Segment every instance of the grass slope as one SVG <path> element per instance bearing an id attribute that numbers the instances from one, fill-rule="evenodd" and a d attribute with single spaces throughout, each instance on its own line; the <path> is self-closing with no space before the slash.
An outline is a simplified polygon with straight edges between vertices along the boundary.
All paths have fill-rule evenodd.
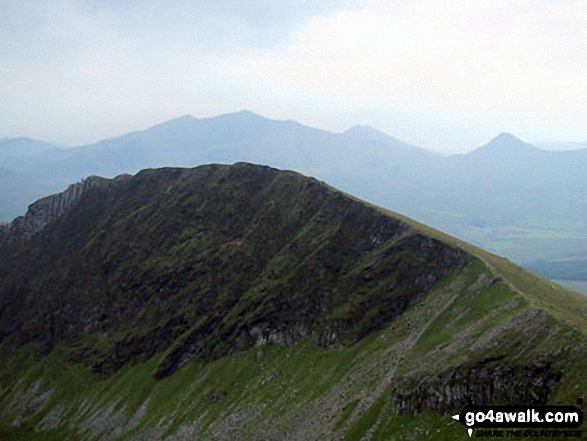
<path id="1" fill-rule="evenodd" d="M 574 404 L 577 398 L 587 396 L 587 371 L 583 365 L 587 346 L 587 299 L 530 273 L 497 256 L 485 252 L 397 214 L 378 209 L 382 213 L 406 223 L 416 233 L 438 240 L 475 256 L 466 267 L 452 269 L 430 291 L 387 324 L 351 345 L 341 343 L 324 347 L 311 337 L 291 345 L 267 345 L 254 347 L 206 362 L 194 358 L 165 379 L 156 380 L 153 375 L 169 352 L 159 352 L 146 360 L 133 360 L 105 379 L 69 359 L 79 348 L 61 343 L 46 357 L 39 356 L 40 342 L 19 346 L 14 338 L 4 340 L 0 347 L 0 438 L 5 439 L 141 439 L 290 440 L 309 439 L 350 440 L 469 439 L 461 425 L 450 418 L 450 413 L 463 407 L 457 396 L 446 396 L 434 402 L 435 391 L 455 388 L 454 379 L 479 369 L 498 375 L 506 369 L 520 375 L 514 379 L 520 382 L 536 362 L 562 375 L 547 397 L 549 403 Z M 496 402 L 513 398 L 505 391 L 496 391 Z M 99 344 L 99 335 L 93 334 L 91 345 Z M 378 259 L 374 254 L 372 262 L 362 262 L 367 268 Z M 348 312 L 333 309 L 332 317 Z"/>
<path id="2" fill-rule="evenodd" d="M 193 361 L 168 378 L 156 382 L 152 375 L 159 358 L 125 367 L 106 380 L 67 360 L 70 349 L 61 347 L 45 358 L 35 360 L 34 344 L 17 350 L 6 340 L 1 347 L 1 434 L 4 439 L 130 439 L 332 439 L 353 440 L 424 439 L 448 440 L 467 439 L 464 429 L 446 414 L 428 411 L 415 415 L 396 412 L 394 395 L 398 377 L 409 374 L 422 379 L 442 370 L 505 353 L 511 361 L 525 357 L 532 360 L 574 341 L 586 339 L 574 327 L 547 317 L 549 338 L 531 342 L 514 326 L 521 315 L 532 310 L 529 301 L 505 284 L 493 284 L 478 291 L 479 282 L 490 276 L 488 268 L 479 260 L 463 273 L 453 275 L 388 327 L 372 334 L 351 347 L 339 346 L 326 350 L 307 340 L 294 346 L 266 346 L 260 349 L 254 348 L 205 364 Z M 587 392 L 587 378 L 579 352 L 563 358 L 567 372 L 550 399 L 554 403 L 572 403 Z"/>

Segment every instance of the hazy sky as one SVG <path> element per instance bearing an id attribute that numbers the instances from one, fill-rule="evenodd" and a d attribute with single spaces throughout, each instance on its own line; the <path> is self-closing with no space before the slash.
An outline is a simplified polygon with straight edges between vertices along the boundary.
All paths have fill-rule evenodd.
<path id="1" fill-rule="evenodd" d="M 0 0 L 0 137 L 29 136 L 59 143 L 81 144 L 143 128 L 188 113 L 200 118 L 247 108 L 270 118 L 291 120 L 333 131 L 343 131 L 356 124 L 368 124 L 412 144 L 445 151 L 467 150 L 485 143 L 500 132 L 511 132 L 529 142 L 556 141 L 587 142 L 587 0 L 469 0 L 391 1 L 361 0 L 192 0 L 167 2 L 151 0 Z"/>

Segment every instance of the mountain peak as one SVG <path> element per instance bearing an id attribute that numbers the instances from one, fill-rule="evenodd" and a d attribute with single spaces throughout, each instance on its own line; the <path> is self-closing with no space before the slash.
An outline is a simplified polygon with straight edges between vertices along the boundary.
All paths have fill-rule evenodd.
<path id="1" fill-rule="evenodd" d="M 173 119 L 172 121 L 190 121 L 197 120 L 197 118 L 191 114 L 187 113 L 189 114 L 185 114 Z"/>
<path id="2" fill-rule="evenodd" d="M 253 112 L 253 111 L 246 109 L 242 109 L 240 110 L 235 112 L 231 112 L 221 115 L 220 115 L 215 118 L 228 117 L 239 117 L 243 118 L 260 119 L 268 119 L 263 116 Z"/>
<path id="3" fill-rule="evenodd" d="M 504 155 L 521 154 L 534 151 L 538 151 L 540 150 L 536 147 L 523 141 L 510 133 L 501 133 L 490 141 L 490 142 L 482 146 L 470 153 L 471 154 L 487 154 L 496 153 L 500 155 Z"/>
<path id="4" fill-rule="evenodd" d="M 240 110 L 232 113 L 239 115 L 246 115 L 259 117 L 261 116 L 257 114 L 248 109 L 242 109 Z"/>
<path id="5" fill-rule="evenodd" d="M 199 119 L 190 114 L 185 114 L 168 120 L 167 120 L 155 125 L 154 127 L 169 124 L 188 124 L 198 120 Z"/>
<path id="6" fill-rule="evenodd" d="M 526 144 L 521 139 L 512 134 L 508 132 L 502 132 L 491 140 L 488 144 L 507 143 L 521 143 Z"/>
<path id="7" fill-rule="evenodd" d="M 4 138 L 0 139 L 0 144 L 16 143 L 23 144 L 29 144 L 48 145 L 52 145 L 46 141 L 42 141 L 28 137 L 20 136 L 19 137 L 9 138 Z"/>
<path id="8" fill-rule="evenodd" d="M 238 111 L 219 115 L 208 118 L 202 119 L 216 124 L 218 123 L 223 124 L 229 123 L 234 124 L 249 124 L 264 123 L 270 121 L 269 119 L 261 115 L 255 113 L 247 109 L 243 109 Z"/>

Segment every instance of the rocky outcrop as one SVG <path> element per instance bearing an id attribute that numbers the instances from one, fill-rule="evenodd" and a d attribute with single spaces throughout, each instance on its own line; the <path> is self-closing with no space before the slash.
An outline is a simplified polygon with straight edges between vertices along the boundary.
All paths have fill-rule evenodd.
<path id="1" fill-rule="evenodd" d="M 89 189 L 103 186 L 108 180 L 95 176 L 91 176 L 81 181 L 71 185 L 64 192 L 42 198 L 30 205 L 25 215 L 17 217 L 11 224 L 0 225 L 0 238 L 9 243 L 17 242 L 28 239 L 41 231 L 50 223 L 62 215 L 80 200 L 80 199 Z"/>
<path id="2" fill-rule="evenodd" d="M 462 407 L 469 403 L 477 405 L 488 405 L 498 403 L 513 405 L 522 403 L 526 405 L 542 405 L 547 403 L 550 395 L 563 374 L 547 361 L 536 361 L 528 365 L 487 366 L 480 364 L 468 368 L 463 366 L 457 369 L 445 372 L 437 376 L 420 382 L 407 378 L 399 379 L 395 391 L 396 398 L 395 405 L 396 413 L 408 412 L 414 414 L 418 414 L 426 410 L 442 413 Z"/>

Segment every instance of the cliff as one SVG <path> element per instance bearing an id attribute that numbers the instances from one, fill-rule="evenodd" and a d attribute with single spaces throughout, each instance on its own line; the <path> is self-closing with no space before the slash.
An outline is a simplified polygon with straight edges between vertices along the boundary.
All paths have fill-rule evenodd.
<path id="1" fill-rule="evenodd" d="M 82 196 L 90 189 L 103 187 L 108 181 L 102 178 L 91 176 L 79 182 L 71 185 L 63 192 L 40 199 L 29 206 L 25 215 L 18 217 L 8 224 L 0 225 L 0 238 L 8 243 L 19 242 L 28 239 L 41 231 L 50 223 L 54 221 L 62 215 L 79 201 Z"/>

